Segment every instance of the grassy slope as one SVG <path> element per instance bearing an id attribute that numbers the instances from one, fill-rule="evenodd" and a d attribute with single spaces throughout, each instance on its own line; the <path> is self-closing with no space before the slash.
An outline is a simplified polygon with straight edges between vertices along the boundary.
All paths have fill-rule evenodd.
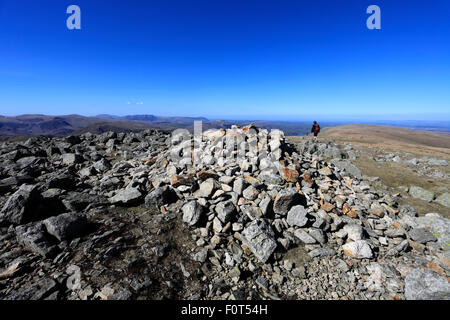
<path id="1" fill-rule="evenodd" d="M 395 191 L 400 191 L 399 186 L 418 186 L 433 191 L 439 195 L 449 188 L 450 183 L 449 179 L 436 179 L 421 175 L 413 171 L 405 164 L 393 162 L 379 163 L 372 159 L 378 152 L 387 152 L 402 153 L 407 152 L 419 158 L 428 156 L 439 159 L 445 159 L 450 162 L 450 135 L 444 134 L 412 130 L 394 127 L 366 125 L 347 125 L 343 126 L 325 128 L 320 136 L 320 140 L 330 140 L 338 143 L 349 142 L 355 147 L 368 153 L 352 161 L 366 176 L 378 176 L 384 185 L 390 187 Z M 421 215 L 431 212 L 435 212 L 450 218 L 450 209 L 436 203 L 430 203 L 417 199 L 412 198 L 403 193 L 402 204 L 411 204 Z M 434 167 L 440 171 L 450 174 L 450 167 Z M 305 139 L 301 137 L 288 137 L 293 142 Z"/>
<path id="2" fill-rule="evenodd" d="M 407 152 L 424 155 L 431 155 L 445 159 L 450 159 L 450 134 L 437 133 L 393 127 L 370 125 L 343 125 L 345 126 L 331 127 L 324 129 L 321 135 L 322 137 L 339 142 L 345 141 L 353 144 L 376 147 L 382 150 Z"/>

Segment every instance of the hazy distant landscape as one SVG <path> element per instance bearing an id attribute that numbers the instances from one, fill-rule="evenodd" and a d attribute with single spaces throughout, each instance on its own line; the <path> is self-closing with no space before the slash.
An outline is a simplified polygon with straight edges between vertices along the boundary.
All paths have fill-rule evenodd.
<path id="1" fill-rule="evenodd" d="M 283 121 L 251 120 L 213 120 L 202 117 L 167 117 L 152 115 L 133 115 L 119 116 L 102 114 L 97 116 L 67 115 L 55 116 L 34 114 L 36 115 L 23 115 L 11 117 L 0 116 L 0 136 L 52 135 L 50 136 L 77 134 L 85 132 L 100 133 L 108 131 L 121 132 L 136 132 L 150 128 L 170 131 L 179 128 L 184 128 L 192 131 L 194 121 L 202 121 L 203 130 L 214 128 L 229 128 L 232 124 L 245 125 L 252 123 L 261 128 L 272 129 L 277 128 L 283 130 L 286 135 L 304 135 L 308 133 L 311 127 L 311 121 Z M 323 121 L 318 120 L 322 129 L 347 124 L 369 124 L 384 125 L 419 130 L 450 133 L 450 122 L 446 121 L 375 121 L 371 122 L 333 121 Z"/>

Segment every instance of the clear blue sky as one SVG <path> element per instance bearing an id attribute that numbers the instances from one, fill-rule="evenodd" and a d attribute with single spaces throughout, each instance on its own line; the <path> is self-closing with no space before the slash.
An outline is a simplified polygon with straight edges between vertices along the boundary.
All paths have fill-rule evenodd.
<path id="1" fill-rule="evenodd" d="M 446 0 L 371 0 L 309 1 L 217 0 L 106 0 L 48 0 L 34 1 L 0 0 L 0 115 L 34 113 L 60 115 L 74 113 L 88 115 L 106 113 L 119 115 L 134 114 L 149 114 L 173 116 L 204 116 L 212 118 L 305 120 L 310 119 L 404 119 L 450 120 L 450 1 Z M 66 28 L 67 8 L 71 3 L 81 6 L 82 30 L 71 31 Z M 381 30 L 367 30 L 366 25 L 366 9 L 371 3 L 381 7 Z"/>

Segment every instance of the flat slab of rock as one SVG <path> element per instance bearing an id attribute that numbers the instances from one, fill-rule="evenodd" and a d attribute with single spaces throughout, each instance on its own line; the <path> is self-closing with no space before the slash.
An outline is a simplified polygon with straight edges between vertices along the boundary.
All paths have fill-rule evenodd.
<path id="1" fill-rule="evenodd" d="M 448 280 L 432 270 L 415 268 L 406 275 L 405 282 L 405 296 L 407 300 L 450 300 L 450 284 Z"/>
<path id="2" fill-rule="evenodd" d="M 450 250 L 450 219 L 445 218 L 436 216 L 427 215 L 421 217 L 413 218 L 415 222 L 419 228 L 425 228 L 431 232 L 436 239 L 437 237 L 437 243 L 445 250 Z"/>
<path id="3" fill-rule="evenodd" d="M 336 254 L 335 250 L 334 250 L 330 248 L 316 248 L 318 249 L 314 249 L 307 254 L 312 258 L 316 257 L 333 256 Z"/>
<path id="4" fill-rule="evenodd" d="M 427 229 L 423 228 L 413 228 L 409 233 L 410 236 L 413 241 L 421 243 L 433 242 L 437 241 L 436 237 L 429 231 Z"/>
<path id="5" fill-rule="evenodd" d="M 59 241 L 68 240 L 79 237 L 86 233 L 88 226 L 88 222 L 85 216 L 79 213 L 65 213 L 60 215 L 49 218 L 43 221 L 44 224 L 48 233 L 56 237 Z"/>
<path id="6" fill-rule="evenodd" d="M 435 195 L 434 194 L 433 192 L 429 191 L 417 186 L 411 186 L 409 189 L 409 193 L 412 197 L 420 199 L 426 201 L 431 201 L 433 200 Z"/>
<path id="7" fill-rule="evenodd" d="M 450 207 L 450 193 L 447 192 L 442 194 L 435 199 L 435 203 L 436 202 L 444 206 L 449 207 Z"/>
<path id="8" fill-rule="evenodd" d="M 241 238 L 243 243 L 250 248 L 250 249 L 260 262 L 264 263 L 268 260 L 275 250 L 277 246 L 277 244 L 274 238 L 274 234 L 270 227 L 264 222 L 255 220 L 248 224 L 248 225 L 241 234 Z"/>
<path id="9" fill-rule="evenodd" d="M 33 282 L 32 284 L 26 287 L 22 287 L 18 290 L 13 290 L 8 296 L 3 299 L 7 300 L 41 300 L 46 298 L 56 291 L 58 291 L 59 285 L 52 279 L 48 278 L 44 278 Z"/>
<path id="10" fill-rule="evenodd" d="M 109 200 L 112 204 L 123 205 L 132 205 L 139 204 L 142 200 L 143 196 L 141 192 L 136 188 L 125 188 L 127 189 L 122 189 L 117 192 L 113 197 L 109 198 Z"/>
<path id="11" fill-rule="evenodd" d="M 294 231 L 294 236 L 301 240 L 303 243 L 308 244 L 313 244 L 317 242 L 315 238 L 314 238 L 307 232 L 301 229 L 298 229 Z"/>

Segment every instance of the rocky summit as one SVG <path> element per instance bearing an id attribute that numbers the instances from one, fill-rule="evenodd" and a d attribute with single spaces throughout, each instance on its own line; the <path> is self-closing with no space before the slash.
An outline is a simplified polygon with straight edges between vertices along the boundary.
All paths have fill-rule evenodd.
<path id="1" fill-rule="evenodd" d="M 296 144 L 288 143 L 282 131 L 260 129 L 250 126 L 206 131 L 199 137 L 184 131 L 169 132 L 150 130 L 133 133 L 108 132 L 55 138 L 33 137 L 25 141 L 1 142 L 0 154 L 0 300 L 99 300 L 178 299 L 339 299 L 347 300 L 388 299 L 450 299 L 449 220 L 432 212 L 419 217 L 413 207 L 399 204 L 400 194 L 392 194 L 375 184 L 348 160 L 353 155 L 334 144 L 306 139 Z M 430 202 L 435 196 L 416 188 L 409 192 Z"/>

